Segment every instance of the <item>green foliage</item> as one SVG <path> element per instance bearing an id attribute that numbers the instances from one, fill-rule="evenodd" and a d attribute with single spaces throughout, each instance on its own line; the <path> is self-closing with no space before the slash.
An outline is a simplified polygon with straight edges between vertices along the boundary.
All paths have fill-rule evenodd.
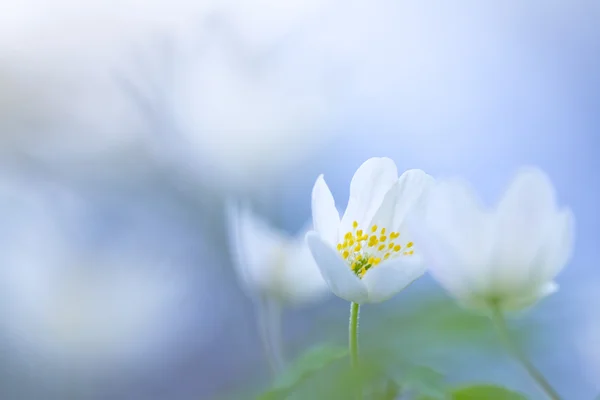
<path id="1" fill-rule="evenodd" d="M 382 357 L 365 355 L 362 359 L 358 368 L 350 368 L 347 350 L 338 347 L 320 346 L 308 351 L 297 359 L 287 372 L 278 378 L 272 388 L 258 397 L 258 400 L 309 399 L 345 400 L 352 398 L 357 392 L 362 390 L 365 400 L 395 400 L 400 394 L 409 395 L 413 398 L 419 396 L 433 400 L 452 399 L 447 393 L 443 375 L 429 367 L 404 365 L 398 363 L 398 368 L 391 368 L 389 362 L 382 362 Z"/>
<path id="2" fill-rule="evenodd" d="M 254 398 L 260 400 L 344 400 L 353 399 L 358 391 L 362 390 L 364 400 L 394 400 L 399 398 L 425 400 L 467 400 L 471 399 L 508 400 L 526 400 L 523 395 L 497 386 L 483 385 L 455 388 L 446 385 L 444 376 L 432 368 L 420 365 L 425 360 L 434 361 L 442 349 L 452 348 L 454 354 L 460 354 L 461 349 L 475 349 L 479 352 L 488 350 L 501 351 L 500 342 L 487 316 L 466 311 L 446 297 L 436 297 L 403 304 L 391 304 L 374 312 L 368 306 L 362 310 L 360 332 L 360 365 L 358 369 L 351 368 L 346 346 L 319 346 L 306 351 L 292 363 L 287 371 L 276 379 L 267 391 L 257 397 L 247 392 L 246 396 L 232 398 L 237 400 Z M 303 336 L 303 343 L 329 337 L 336 342 L 341 336 L 346 337 L 346 316 L 333 318 L 329 316 L 314 323 L 320 328 L 313 335 Z M 535 326 L 528 321 L 518 329 L 514 338 L 523 346 Z"/>
<path id="3" fill-rule="evenodd" d="M 258 400 L 272 400 L 285 399 L 296 388 L 312 375 L 318 372 L 332 363 L 347 356 L 349 351 L 345 348 L 326 346 L 322 345 L 309 350 L 298 358 L 288 369 L 285 373 L 278 377 L 270 390 L 259 396 Z"/>
<path id="4" fill-rule="evenodd" d="M 446 385 L 444 382 L 444 376 L 431 368 L 423 366 L 416 366 L 409 369 L 406 374 L 399 379 L 399 383 L 403 393 L 419 397 L 424 397 L 433 400 L 442 400 L 451 399 L 448 394 Z"/>
<path id="5" fill-rule="evenodd" d="M 491 385 L 475 385 L 473 386 L 469 386 L 456 389 L 451 392 L 453 400 L 479 400 L 483 399 L 490 400 L 528 400 L 524 395 L 499 386 Z"/>

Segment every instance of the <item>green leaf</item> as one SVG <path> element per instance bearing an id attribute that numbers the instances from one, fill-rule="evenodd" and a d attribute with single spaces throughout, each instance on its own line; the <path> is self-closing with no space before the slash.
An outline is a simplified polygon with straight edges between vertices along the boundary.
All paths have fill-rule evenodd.
<path id="1" fill-rule="evenodd" d="M 403 392 L 409 392 L 414 395 L 424 397 L 433 400 L 442 400 L 451 398 L 448 394 L 446 386 L 444 382 L 444 376 L 431 368 L 423 366 L 415 366 L 408 370 L 406 373 L 398 382 L 403 389 Z"/>
<path id="2" fill-rule="evenodd" d="M 499 386 L 491 385 L 475 385 L 452 390 L 452 400 L 478 400 L 482 399 L 491 400 L 528 400 L 524 395 Z"/>
<path id="3" fill-rule="evenodd" d="M 336 361 L 347 356 L 348 352 L 347 348 L 328 346 L 322 345 L 309 350 L 299 357 L 292 365 L 288 367 L 287 371 L 277 378 L 272 388 L 258 397 L 258 400 L 275 400 L 284 399 L 298 386 L 309 377 Z"/>

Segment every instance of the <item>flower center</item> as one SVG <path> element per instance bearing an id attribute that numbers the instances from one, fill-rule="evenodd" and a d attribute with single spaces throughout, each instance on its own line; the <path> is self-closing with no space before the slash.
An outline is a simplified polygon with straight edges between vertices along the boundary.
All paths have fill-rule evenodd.
<path id="1" fill-rule="evenodd" d="M 377 265 L 383 260 L 396 257 L 400 255 L 409 256 L 414 255 L 413 246 L 413 242 L 409 242 L 403 247 L 395 241 L 400 237 L 400 232 L 390 232 L 387 236 L 385 227 L 379 229 L 378 225 L 373 225 L 366 231 L 359 229 L 359 225 L 357 221 L 353 221 L 353 229 L 345 234 L 343 241 L 337 244 L 337 249 L 345 260 L 348 262 L 353 272 L 358 276 L 362 278 L 369 269 Z"/>

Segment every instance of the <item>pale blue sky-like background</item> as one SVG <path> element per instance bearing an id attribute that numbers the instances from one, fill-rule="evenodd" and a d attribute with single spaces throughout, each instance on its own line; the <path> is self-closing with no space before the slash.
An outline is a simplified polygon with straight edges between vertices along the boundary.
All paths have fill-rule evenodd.
<path id="1" fill-rule="evenodd" d="M 560 203 L 572 207 L 576 218 L 576 242 L 573 259 L 557 279 L 562 289 L 529 312 L 515 317 L 514 324 L 539 321 L 538 342 L 529 351 L 536 363 L 569 399 L 591 399 L 600 392 L 600 275 L 597 265 L 600 189 L 598 153 L 600 149 L 600 5 L 595 1 L 373 1 L 368 3 L 321 0 L 278 2 L 268 0 L 87 2 L 29 0 L 9 5 L 0 15 L 0 234 L 1 240 L 0 397 L 11 399 L 210 399 L 231 389 L 265 385 L 268 375 L 255 325 L 252 303 L 241 291 L 230 263 L 221 205 L 227 196 L 250 198 L 271 222 L 293 233 L 310 219 L 310 191 L 317 176 L 323 173 L 340 207 L 345 206 L 351 174 L 370 156 L 389 156 L 401 170 L 420 167 L 436 177 L 464 176 L 493 204 L 521 165 L 539 165 L 554 181 Z M 477 380 L 504 384 L 541 398 L 529 379 L 504 355 L 450 348 L 429 356 L 457 383 Z M 285 341 L 294 352 L 320 337 L 346 336 L 347 304 L 331 295 L 323 303 L 285 313 Z M 427 276 L 385 305 L 365 308 L 363 326 L 442 290 Z M 340 324 L 333 332 L 319 334 L 322 320 Z"/>

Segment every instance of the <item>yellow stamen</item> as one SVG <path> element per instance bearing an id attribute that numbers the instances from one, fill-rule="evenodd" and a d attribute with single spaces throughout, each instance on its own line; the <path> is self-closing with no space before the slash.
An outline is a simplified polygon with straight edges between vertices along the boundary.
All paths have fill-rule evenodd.
<path id="1" fill-rule="evenodd" d="M 402 246 L 393 241 L 400 236 L 400 232 L 390 232 L 386 235 L 387 231 L 385 227 L 380 228 L 376 225 L 372 225 L 366 232 L 362 229 L 358 229 L 359 225 L 357 221 L 352 221 L 352 231 L 346 233 L 336 247 L 339 252 L 355 274 L 361 278 L 372 268 L 378 265 L 383 261 L 401 255 L 407 256 L 415 254 L 410 248 L 414 246 L 413 242 L 409 242 L 405 245 L 406 251 L 402 251 Z"/>

